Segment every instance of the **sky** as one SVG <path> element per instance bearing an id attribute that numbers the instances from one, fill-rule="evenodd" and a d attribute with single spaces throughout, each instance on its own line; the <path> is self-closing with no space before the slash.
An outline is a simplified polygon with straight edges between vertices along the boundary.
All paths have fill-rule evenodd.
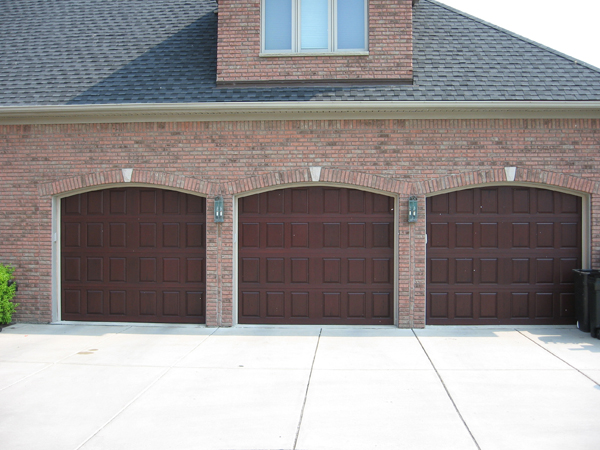
<path id="1" fill-rule="evenodd" d="M 600 68 L 600 0 L 436 0 L 442 3 L 503 28 L 592 65 Z"/>

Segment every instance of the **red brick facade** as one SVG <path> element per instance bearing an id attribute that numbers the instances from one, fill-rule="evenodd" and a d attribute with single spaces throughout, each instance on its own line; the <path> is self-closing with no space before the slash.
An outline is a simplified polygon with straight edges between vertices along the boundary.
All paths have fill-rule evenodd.
<path id="1" fill-rule="evenodd" d="M 506 182 L 505 166 L 517 167 L 515 183 L 532 183 L 550 189 L 561 189 L 590 196 L 591 242 L 584 240 L 584 246 L 590 253 L 593 268 L 600 266 L 600 176 L 597 170 L 600 164 L 600 119 L 542 120 L 486 120 L 325 120 L 39 125 L 0 126 L 0 162 L 3 172 L 0 182 L 2 190 L 0 219 L 2 263 L 15 265 L 15 276 L 19 283 L 17 321 L 48 322 L 52 320 L 53 228 L 52 198 L 84 190 L 99 189 L 124 183 L 121 168 L 134 168 L 131 183 L 175 188 L 207 197 L 207 325 L 228 325 L 234 324 L 234 213 L 236 196 L 263 189 L 272 189 L 314 183 L 309 167 L 322 167 L 319 182 L 373 190 L 399 197 L 398 246 L 398 325 L 402 327 L 423 327 L 425 319 L 425 197 L 446 190 Z M 221 194 L 225 199 L 225 223 L 212 223 L 213 198 Z M 407 201 L 411 193 L 419 198 L 419 222 L 407 224 Z"/>
<path id="2" fill-rule="evenodd" d="M 218 31 L 217 84 L 276 82 L 347 80 L 363 81 L 376 80 L 385 81 L 412 80 L 412 0 L 399 0 L 393 1 L 369 0 L 369 10 L 368 55 L 353 56 L 346 55 L 310 56 L 297 54 L 288 56 L 260 56 L 261 46 L 260 12 L 261 0 L 221 0 L 219 4 Z"/>

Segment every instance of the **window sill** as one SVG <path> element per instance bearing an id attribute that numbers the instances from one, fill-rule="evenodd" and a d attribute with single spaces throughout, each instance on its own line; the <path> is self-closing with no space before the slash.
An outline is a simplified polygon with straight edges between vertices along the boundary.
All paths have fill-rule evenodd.
<path id="1" fill-rule="evenodd" d="M 369 51 L 350 51 L 346 52 L 299 52 L 277 53 L 260 53 L 258 57 L 267 57 L 265 58 L 274 57 L 313 57 L 317 56 L 319 57 L 323 56 L 327 57 L 352 56 L 369 56 Z"/>

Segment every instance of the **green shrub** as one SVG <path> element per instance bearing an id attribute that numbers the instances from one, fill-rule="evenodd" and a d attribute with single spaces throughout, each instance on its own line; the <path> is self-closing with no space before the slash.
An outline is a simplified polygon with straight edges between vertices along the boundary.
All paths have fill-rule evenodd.
<path id="1" fill-rule="evenodd" d="M 18 305 L 12 302 L 12 300 L 15 294 L 16 284 L 12 283 L 9 287 L 9 281 L 12 280 L 12 275 L 14 268 L 0 264 L 0 324 L 10 324 L 12 320 L 12 315 Z"/>

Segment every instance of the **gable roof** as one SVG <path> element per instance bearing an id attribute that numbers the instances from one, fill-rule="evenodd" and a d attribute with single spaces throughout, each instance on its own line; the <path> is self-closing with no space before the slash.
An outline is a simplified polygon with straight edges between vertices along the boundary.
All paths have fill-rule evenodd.
<path id="1" fill-rule="evenodd" d="M 211 0 L 12 0 L 0 5 L 0 106 L 69 105 L 142 103 L 326 101 L 600 101 L 600 70 L 497 27 L 431 0 L 421 0 L 413 10 L 414 81 L 412 85 L 288 87 L 283 86 L 224 88 L 215 86 L 217 27 L 216 2 Z"/>

